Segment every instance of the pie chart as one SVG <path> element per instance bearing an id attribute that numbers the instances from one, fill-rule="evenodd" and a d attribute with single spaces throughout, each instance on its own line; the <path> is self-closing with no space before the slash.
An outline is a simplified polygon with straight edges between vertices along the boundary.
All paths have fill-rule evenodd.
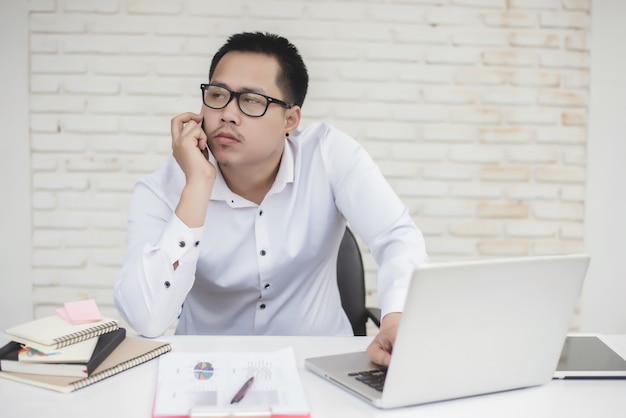
<path id="1" fill-rule="evenodd" d="M 202 380 L 207 380 L 212 377 L 214 373 L 214 369 L 212 364 L 208 362 L 198 362 L 194 367 L 193 371 L 195 379 Z"/>

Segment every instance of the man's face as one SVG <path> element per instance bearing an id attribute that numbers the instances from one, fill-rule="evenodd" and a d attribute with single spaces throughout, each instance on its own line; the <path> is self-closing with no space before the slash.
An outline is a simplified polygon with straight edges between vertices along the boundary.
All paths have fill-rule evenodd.
<path id="1" fill-rule="evenodd" d="M 202 105 L 202 110 L 204 129 L 207 135 L 209 148 L 222 168 L 254 168 L 276 163 L 282 154 L 286 130 L 293 131 L 293 115 L 294 111 L 299 115 L 299 108 L 286 109 L 276 104 L 271 104 L 264 115 L 260 117 L 251 117 L 243 114 L 238 105 L 237 99 L 233 98 L 225 108 L 217 110 Z M 210 82 L 224 87 L 235 92 L 245 91 L 259 93 L 285 101 L 283 94 L 275 82 L 280 68 L 276 59 L 264 54 L 233 51 L 223 56 L 216 67 Z"/>

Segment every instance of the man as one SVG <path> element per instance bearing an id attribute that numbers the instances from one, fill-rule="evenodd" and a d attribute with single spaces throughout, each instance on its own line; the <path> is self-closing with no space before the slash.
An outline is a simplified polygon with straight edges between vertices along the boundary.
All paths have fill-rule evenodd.
<path id="1" fill-rule="evenodd" d="M 161 335 L 180 315 L 177 334 L 233 334 L 352 335 L 351 325 L 342 309 L 336 281 L 337 251 L 347 223 L 365 241 L 378 264 L 378 291 L 383 318 L 380 330 L 367 351 L 374 362 L 388 364 L 412 270 L 427 259 L 423 238 L 406 209 L 364 150 L 350 137 L 323 123 L 299 130 L 301 111 L 308 86 L 308 72 L 297 49 L 281 36 L 258 33 L 243 33 L 232 36 L 212 59 L 208 83 L 201 86 L 203 102 L 200 114 L 184 113 L 171 119 L 172 153 L 161 169 L 138 182 L 129 211 L 127 255 L 113 293 L 118 311 L 137 332 L 149 337 Z"/>

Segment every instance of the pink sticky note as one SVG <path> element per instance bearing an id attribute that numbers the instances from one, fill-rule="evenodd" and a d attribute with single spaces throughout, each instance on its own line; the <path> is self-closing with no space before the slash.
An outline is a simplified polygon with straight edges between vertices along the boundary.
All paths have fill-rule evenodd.
<path id="1" fill-rule="evenodd" d="M 73 324 L 80 324 L 92 322 L 97 322 L 103 319 L 99 311 L 96 302 L 92 299 L 84 300 L 72 302 L 68 302 L 64 304 L 64 309 L 60 310 L 57 310 L 57 315 Z"/>

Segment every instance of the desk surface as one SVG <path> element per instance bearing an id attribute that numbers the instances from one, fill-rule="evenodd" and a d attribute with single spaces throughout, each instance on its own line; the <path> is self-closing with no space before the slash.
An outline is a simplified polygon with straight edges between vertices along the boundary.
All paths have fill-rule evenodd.
<path id="1" fill-rule="evenodd" d="M 309 403 L 312 418 L 331 417 L 418 417 L 422 418 L 441 417 L 565 417 L 569 418 L 606 417 L 626 417 L 626 380 L 582 380 L 554 381 L 542 386 L 393 410 L 383 411 L 373 407 L 306 370 L 303 363 L 306 357 L 353 351 L 364 350 L 370 340 L 370 337 L 246 337 L 177 336 L 162 338 L 172 342 L 173 351 L 271 351 L 290 346 L 294 349 L 304 389 Z M 0 378 L 0 415 L 8 417 L 100 417 L 133 418 L 150 417 L 158 365 L 158 361 L 152 361 L 70 394 L 63 394 L 6 380 Z M 621 355 L 626 358 L 626 335 L 600 337 Z"/>

